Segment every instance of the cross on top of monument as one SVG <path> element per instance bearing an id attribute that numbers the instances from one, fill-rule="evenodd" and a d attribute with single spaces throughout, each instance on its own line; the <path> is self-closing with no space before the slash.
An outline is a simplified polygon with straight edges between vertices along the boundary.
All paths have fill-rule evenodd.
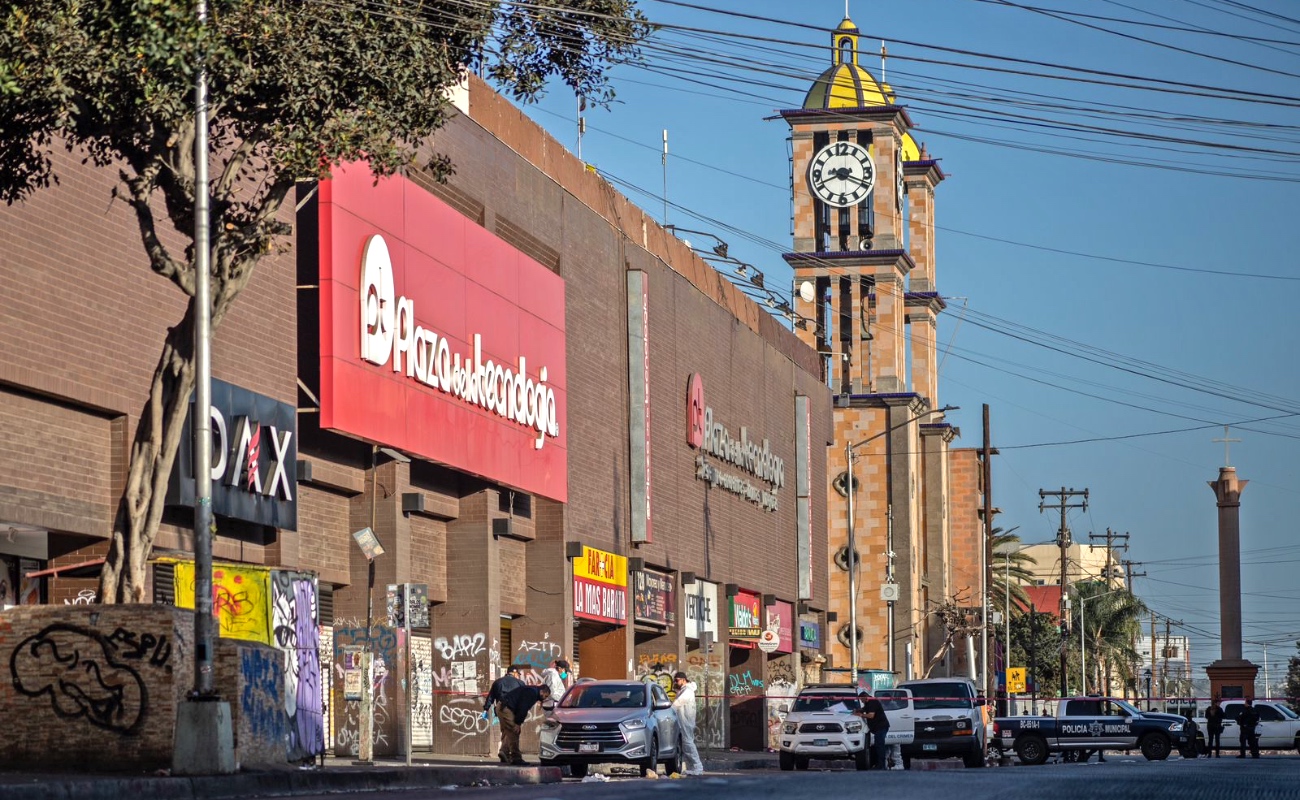
<path id="1" fill-rule="evenodd" d="M 1211 440 L 1216 443 L 1221 442 L 1225 444 L 1225 457 L 1224 466 L 1230 466 L 1230 444 L 1234 442 L 1240 442 L 1241 439 L 1229 437 L 1230 425 L 1224 425 L 1224 436 L 1221 438 L 1215 438 Z"/>

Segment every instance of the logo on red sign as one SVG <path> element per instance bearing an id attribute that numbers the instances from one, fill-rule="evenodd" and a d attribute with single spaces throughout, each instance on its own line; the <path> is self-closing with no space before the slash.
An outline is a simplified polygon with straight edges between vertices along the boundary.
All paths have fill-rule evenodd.
<path id="1" fill-rule="evenodd" d="M 696 372 L 689 378 L 687 396 L 687 441 L 690 446 L 697 449 L 703 446 L 705 430 L 705 412 L 704 393 L 702 377 Z"/>

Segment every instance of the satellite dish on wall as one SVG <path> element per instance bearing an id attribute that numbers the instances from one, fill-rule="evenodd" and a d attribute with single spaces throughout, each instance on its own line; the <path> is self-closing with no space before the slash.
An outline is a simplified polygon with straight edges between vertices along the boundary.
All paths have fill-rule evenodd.
<path id="1" fill-rule="evenodd" d="M 812 303 L 815 298 L 815 288 L 811 281 L 803 281 L 799 287 L 799 297 L 805 302 Z"/>

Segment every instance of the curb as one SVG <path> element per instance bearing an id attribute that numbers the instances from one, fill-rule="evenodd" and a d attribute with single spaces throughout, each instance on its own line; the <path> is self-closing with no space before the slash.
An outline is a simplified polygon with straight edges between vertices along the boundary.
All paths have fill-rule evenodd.
<path id="1" fill-rule="evenodd" d="M 233 774 L 226 776 L 164 777 L 68 777 L 32 778 L 26 782 L 0 782 L 0 800 L 115 800 L 126 797 L 136 800 L 220 800 L 252 797 L 310 795 L 339 792 L 365 792 L 395 789 L 435 788 L 452 786 L 527 785 L 558 783 L 563 779 L 559 767 L 420 767 L 393 769 L 335 769 Z"/>

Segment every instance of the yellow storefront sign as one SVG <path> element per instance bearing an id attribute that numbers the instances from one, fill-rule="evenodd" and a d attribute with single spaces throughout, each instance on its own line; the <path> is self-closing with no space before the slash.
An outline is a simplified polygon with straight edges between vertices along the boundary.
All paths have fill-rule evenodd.
<path id="1" fill-rule="evenodd" d="M 573 565 L 574 577 L 615 586 L 624 587 L 628 585 L 626 557 L 589 547 L 584 546 L 582 557 L 575 559 Z"/>

